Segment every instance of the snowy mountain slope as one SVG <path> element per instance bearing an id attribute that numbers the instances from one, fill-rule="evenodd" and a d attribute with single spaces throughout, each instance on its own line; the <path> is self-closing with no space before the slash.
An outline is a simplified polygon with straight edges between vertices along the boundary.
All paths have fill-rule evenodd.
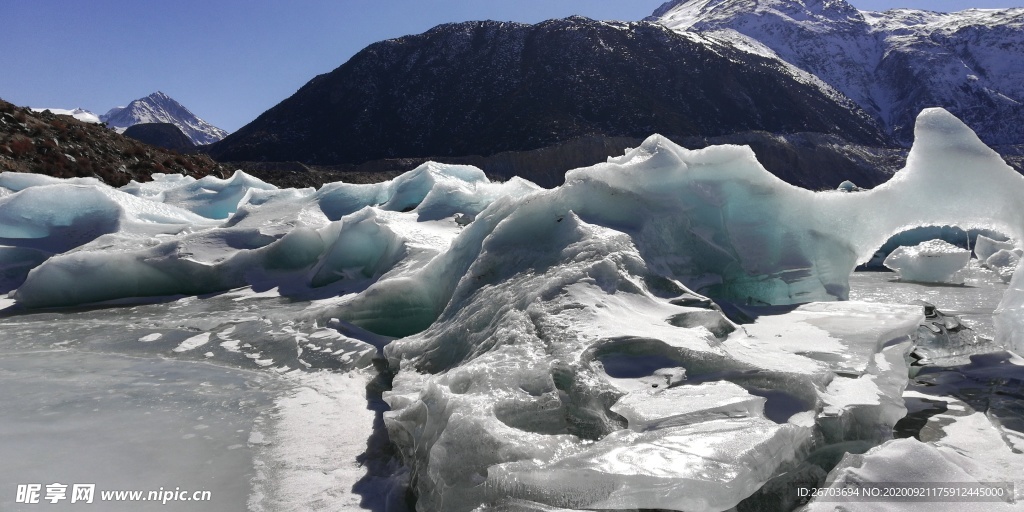
<path id="1" fill-rule="evenodd" d="M 893 112 L 903 112 L 926 105 L 942 105 L 961 116 L 992 143 L 1017 144 L 1024 141 L 1024 20 L 1024 8 L 1003 10 L 971 10 L 948 14 L 909 10 L 894 10 L 881 13 L 865 13 L 865 18 L 883 43 L 886 53 L 881 62 L 880 72 L 893 80 Z M 903 115 L 895 129 L 900 134 L 909 133 L 913 121 Z"/>
<path id="2" fill-rule="evenodd" d="M 1024 58 L 1024 9 L 972 10 L 949 14 L 903 9 L 881 12 L 861 12 L 844 0 L 675 0 L 662 5 L 651 18 L 677 31 L 701 33 L 743 46 L 762 45 L 793 65 L 813 74 L 851 99 L 881 122 L 889 132 L 905 143 L 912 138 L 913 116 L 925 107 L 941 105 L 965 119 L 990 144 L 1014 144 L 1024 139 Z"/>
<path id="3" fill-rule="evenodd" d="M 145 123 L 170 123 L 175 125 L 197 145 L 209 144 L 221 140 L 226 136 L 227 132 L 208 123 L 195 115 L 182 105 L 162 92 L 158 91 L 146 97 L 132 101 L 127 107 L 115 107 L 99 118 L 112 127 L 121 131 L 133 125 Z"/>
<path id="4" fill-rule="evenodd" d="M 105 120 L 110 118 L 126 108 L 126 106 L 118 106 L 110 109 L 104 114 L 99 116 L 100 120 Z"/>
<path id="5" fill-rule="evenodd" d="M 101 117 L 87 110 L 79 108 L 71 109 L 45 108 L 40 108 L 32 107 L 31 110 L 35 112 L 42 112 L 48 110 L 52 113 L 58 115 L 65 115 L 73 117 L 80 121 L 91 123 L 101 123 Z"/>

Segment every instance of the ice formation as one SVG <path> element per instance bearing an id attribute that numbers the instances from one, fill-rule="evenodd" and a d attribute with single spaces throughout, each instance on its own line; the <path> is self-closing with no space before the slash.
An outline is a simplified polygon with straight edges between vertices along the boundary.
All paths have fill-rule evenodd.
<path id="1" fill-rule="evenodd" d="M 1009 250 L 1001 249 L 984 261 L 983 266 L 996 272 L 1004 282 L 1009 282 L 1014 274 L 1016 269 L 1020 264 L 1022 253 L 1020 249 Z"/>
<path id="2" fill-rule="evenodd" d="M 997 341 L 1007 348 L 1011 348 L 1018 353 L 1024 352 L 1024 277 L 1020 271 L 1021 267 L 1019 262 L 1017 269 L 1010 281 L 1009 286 L 993 318 L 995 325 Z"/>
<path id="3" fill-rule="evenodd" d="M 1012 241 L 998 241 L 983 235 L 979 235 L 976 240 L 975 245 L 973 249 L 976 256 L 979 261 L 985 261 L 996 253 L 1002 250 L 1007 250 L 1011 251 L 1016 247 Z"/>
<path id="4" fill-rule="evenodd" d="M 917 482 L 924 488 L 943 486 L 982 489 L 998 492 L 1002 497 L 965 499 L 954 501 L 957 511 L 1019 510 L 1018 506 L 1010 501 L 1015 499 L 1013 488 L 988 483 L 1002 481 L 1003 476 L 985 475 L 980 479 L 972 470 L 975 465 L 970 459 L 971 453 L 965 453 L 952 446 L 938 446 L 909 438 L 890 441 L 863 454 L 847 454 L 828 477 L 833 496 L 842 496 L 842 489 L 849 491 L 871 489 L 870 484 L 876 484 L 879 492 L 899 493 L 902 489 L 912 490 Z M 932 500 L 884 499 L 818 498 L 805 509 L 809 512 L 832 511 L 841 504 L 842 510 L 857 511 L 890 510 L 895 506 L 901 510 L 932 511 L 940 503 Z"/>
<path id="5" fill-rule="evenodd" d="M 14 299 L 29 307 L 65 306 L 133 297 L 212 293 L 250 284 L 300 283 L 313 289 L 345 279 L 377 279 L 401 258 L 433 256 L 443 246 L 434 241 L 425 255 L 417 239 L 425 235 L 420 227 L 406 237 L 393 231 L 384 217 L 390 212 L 412 209 L 416 220 L 444 219 L 455 214 L 476 215 L 496 197 L 527 193 L 537 187 L 520 179 L 494 185 L 476 168 L 428 163 L 389 183 L 369 185 L 330 184 L 319 190 L 279 190 L 239 171 L 228 181 L 210 177 L 199 180 L 177 176 L 157 175 L 152 183 L 126 185 L 123 192 L 92 181 L 89 185 L 52 184 L 52 178 L 3 173 L 0 183 L 15 193 L 0 199 L 0 262 L 15 286 Z M 444 240 L 457 233 L 453 226 L 441 235 Z"/>
<path id="6" fill-rule="evenodd" d="M 979 235 L 974 250 L 976 256 L 981 266 L 996 272 L 1005 283 L 1010 281 L 1018 265 L 1024 252 L 1011 241 L 999 241 Z"/>
<path id="7" fill-rule="evenodd" d="M 484 222 L 473 222 L 449 251 L 417 273 L 414 287 L 433 289 L 437 294 L 410 293 L 401 286 L 384 284 L 356 302 L 351 314 L 370 318 L 392 288 L 411 309 L 440 313 L 481 243 L 501 223 L 530 223 L 526 216 L 564 218 L 572 212 L 580 221 L 626 233 L 655 273 L 677 279 L 697 292 L 744 303 L 781 304 L 846 298 L 849 269 L 868 258 L 891 235 L 917 225 L 953 225 L 991 228 L 1014 235 L 1022 228 L 1014 201 L 1024 182 L 965 126 L 942 109 L 923 111 L 907 167 L 884 185 L 862 193 L 813 192 L 789 186 L 763 170 L 748 148 L 724 146 L 689 152 L 656 135 L 639 147 L 600 166 L 569 172 L 565 186 L 532 194 L 537 188 L 520 180 L 492 185 L 478 168 L 427 164 L 388 183 L 369 185 L 328 184 L 319 190 L 278 190 L 240 172 L 227 181 L 209 177 L 196 181 L 159 175 L 152 184 L 133 184 L 120 191 L 97 184 L 59 184 L 65 197 L 41 191 L 46 179 L 8 174 L 0 183 L 12 192 L 3 198 L 4 246 L 37 249 L 52 228 L 61 245 L 49 253 L 63 253 L 38 266 L 38 275 L 81 267 L 79 274 L 103 273 L 103 264 L 89 261 L 95 252 L 115 252 L 133 271 L 110 277 L 115 284 L 129 275 L 139 286 L 114 286 L 106 298 L 132 296 L 151 287 L 159 293 L 202 293 L 246 283 L 252 268 L 311 267 L 319 253 L 336 240 L 325 226 L 365 207 L 396 212 L 415 208 L 420 224 L 460 216 L 464 223 L 486 212 Z M 39 275 L 18 292 L 27 306 L 69 305 L 98 300 L 97 294 L 39 289 L 48 280 Z M 46 204 L 40 209 L 50 213 L 56 203 L 79 205 L 53 217 L 40 213 L 27 226 L 17 204 Z M 288 255 L 296 261 L 242 257 L 259 251 Z M 946 194 L 941 183 L 958 182 L 957 196 L 946 201 L 933 200 Z M 222 282 L 209 282 L 207 269 L 215 265 Z M 958 201 L 958 197 L 987 197 L 984 202 Z M 161 282 L 183 283 L 175 291 Z M 28 200 L 34 194 L 52 199 Z M 195 257 L 197 250 L 213 258 Z"/>
<path id="8" fill-rule="evenodd" d="M 456 511 L 530 503 L 546 508 L 724 510 L 748 500 L 767 500 L 794 482 L 824 479 L 827 454 L 848 446 L 868 447 L 891 440 L 893 426 L 907 412 L 901 395 L 909 377 L 907 363 L 925 308 L 848 302 L 848 274 L 892 236 L 918 226 L 956 225 L 1024 236 L 1024 180 L 950 113 L 933 108 L 921 113 L 906 168 L 874 190 L 812 192 L 787 185 L 764 170 L 747 147 L 721 146 L 690 152 L 655 134 L 620 158 L 568 173 L 564 186 L 547 191 L 521 180 L 492 184 L 478 168 L 428 163 L 389 182 L 369 185 L 329 184 L 317 189 L 278 189 L 239 172 L 227 180 L 161 176 L 117 190 L 88 180 L 69 182 L 5 173 L 0 178 L 0 271 L 20 308 L 60 307 L 142 297 L 207 294 L 243 287 L 314 301 L 295 317 L 316 327 L 302 334 L 304 342 L 328 340 L 347 354 L 346 364 L 365 366 L 380 345 L 395 377 L 383 423 L 410 470 L 420 510 Z M 238 350 L 238 340 L 207 332 L 152 342 L 181 357 Z M 998 319 L 1000 341 L 1022 346 L 1024 286 L 1017 272 Z M 343 333 L 359 328 L 400 339 L 372 345 Z M 256 365 L 273 365 L 275 358 L 255 352 Z"/>
<path id="9" fill-rule="evenodd" d="M 180 207 L 207 218 L 216 219 L 224 219 L 233 214 L 240 203 L 247 194 L 258 191 L 275 190 L 275 187 L 237 170 L 231 178 L 223 180 L 211 175 L 197 180 L 179 175 L 154 174 L 154 181 L 143 183 L 134 182 L 122 188 L 124 192 Z"/>
<path id="10" fill-rule="evenodd" d="M 899 233 L 893 236 L 877 250 L 874 256 L 864 266 L 868 268 L 884 268 L 883 262 L 887 256 L 901 246 L 914 246 L 924 242 L 937 239 L 945 241 L 959 247 L 963 246 L 973 249 L 979 243 L 984 244 L 984 240 L 978 243 L 979 237 L 987 238 L 989 236 L 1000 238 L 999 234 L 991 230 L 985 229 L 975 229 L 965 230 L 955 226 L 920 226 Z"/>
<path id="11" fill-rule="evenodd" d="M 963 284 L 962 270 L 970 263 L 971 251 L 961 247 L 957 247 L 945 241 L 936 239 L 924 242 L 914 246 L 901 246 L 887 256 L 882 264 L 898 273 L 901 280 L 930 283 Z"/>

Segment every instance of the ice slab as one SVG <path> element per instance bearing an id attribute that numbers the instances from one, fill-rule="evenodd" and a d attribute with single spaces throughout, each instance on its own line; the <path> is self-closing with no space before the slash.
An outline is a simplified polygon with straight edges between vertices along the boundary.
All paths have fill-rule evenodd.
<path id="1" fill-rule="evenodd" d="M 249 500 L 248 509 L 257 512 L 294 512 L 317 510 L 340 512 L 365 509 L 362 503 L 385 504 L 394 483 L 385 478 L 368 478 L 367 469 L 359 460 L 364 459 L 368 441 L 373 435 L 375 412 L 367 407 L 366 388 L 374 376 L 370 371 L 355 371 L 340 374 L 328 372 L 288 374 L 284 380 L 298 387 L 275 400 L 276 420 L 264 424 L 259 437 L 249 439 L 258 469 L 254 481 L 254 491 Z"/>
<path id="2" fill-rule="evenodd" d="M 453 217 L 458 214 L 474 217 L 492 202 L 501 197 L 514 197 L 526 195 L 539 189 L 536 185 L 516 177 L 504 183 L 491 183 L 483 171 L 471 166 L 441 164 L 433 162 L 427 162 L 391 181 L 373 184 L 351 184 L 339 183 L 327 184 L 318 191 L 316 196 L 319 206 L 330 219 L 334 220 L 369 205 L 379 205 L 382 209 L 392 211 L 416 211 L 420 220 L 425 221 Z"/>
<path id="3" fill-rule="evenodd" d="M 755 322 L 742 327 L 747 336 L 733 336 L 723 346 L 738 360 L 767 369 L 805 373 L 840 373 L 856 376 L 865 373 L 873 357 L 892 341 L 910 338 L 924 319 L 923 306 L 912 305 L 882 304 L 857 301 L 828 303 L 812 303 L 799 306 L 784 314 L 765 315 L 757 318 Z"/>
<path id="4" fill-rule="evenodd" d="M 725 381 L 719 381 L 695 385 L 687 385 L 664 389 L 644 389 L 628 393 L 612 406 L 610 410 L 626 418 L 630 429 L 640 432 L 662 428 L 703 422 L 720 418 L 763 417 L 765 398 L 753 395 L 738 385 Z"/>
<path id="5" fill-rule="evenodd" d="M 883 493 L 886 487 L 913 487 L 916 482 L 925 487 L 968 487 L 989 488 L 989 485 L 978 485 L 984 482 L 973 476 L 962 467 L 964 457 L 952 450 L 946 450 L 911 438 L 890 441 L 861 455 L 847 455 L 828 476 L 828 486 L 833 494 L 852 493 L 876 484 Z M 855 499 L 845 498 L 832 499 L 816 498 L 805 509 L 809 511 L 832 511 L 841 505 L 843 510 L 858 511 L 892 510 L 895 505 L 901 510 L 933 511 L 938 507 L 946 507 L 950 510 L 977 511 L 1000 510 L 1019 510 L 1018 505 L 997 499 L 983 501 L 973 498 L 944 502 L 916 499 Z"/>
<path id="6" fill-rule="evenodd" d="M 914 246 L 930 240 L 939 239 L 957 246 L 968 247 L 973 249 L 977 242 L 979 236 L 988 237 L 1001 237 L 997 232 L 987 229 L 962 229 L 956 226 L 945 225 L 941 226 L 919 226 L 901 232 L 889 238 L 876 252 L 869 262 L 863 265 L 869 268 L 882 268 L 884 259 L 893 251 L 901 246 Z"/>
<path id="7" fill-rule="evenodd" d="M 990 423 L 987 428 L 991 427 L 1002 439 L 1001 443 L 1018 451 L 1024 438 L 1024 424 L 1021 420 L 1021 412 L 1024 408 L 1024 402 L 1018 396 L 1019 385 L 1024 378 L 1024 360 L 1009 351 L 971 356 L 968 364 L 959 364 L 946 367 L 936 366 L 921 368 L 913 380 L 913 390 L 933 400 L 947 401 L 947 408 L 932 416 L 919 435 L 922 440 L 932 441 L 948 437 L 945 428 L 949 421 L 976 411 L 984 414 Z M 1000 445 L 992 444 L 993 449 Z"/>
<path id="8" fill-rule="evenodd" d="M 1024 457 L 1019 448 L 1022 433 L 996 426 L 987 414 L 968 409 L 962 412 L 951 409 L 949 414 L 936 415 L 929 422 L 935 430 L 940 430 L 943 436 L 930 441 L 945 455 L 975 479 L 984 482 L 1007 482 L 1013 484 L 1013 498 L 1019 501 L 1024 499 Z"/>
<path id="9" fill-rule="evenodd" d="M 63 179 L 41 174 L 24 173 L 16 172 L 2 172 L 0 175 L 0 187 L 9 191 L 14 192 L 20 191 L 30 187 L 47 185 L 64 184 L 95 186 L 102 185 L 102 181 L 96 178 L 86 177 L 79 177 Z"/>
<path id="10" fill-rule="evenodd" d="M 615 432 L 581 452 L 540 468 L 530 461 L 493 466 L 488 472 L 488 488 L 492 495 L 534 500 L 557 506 L 579 509 L 606 509 L 645 508 L 696 511 L 717 511 L 731 508 L 764 484 L 781 465 L 792 460 L 810 437 L 810 429 L 789 424 L 780 425 L 762 418 L 714 419 L 694 425 L 670 427 L 642 433 L 628 430 Z"/>
<path id="11" fill-rule="evenodd" d="M 920 364 L 966 364 L 970 355 L 1001 351 L 1003 347 L 981 336 L 956 316 L 939 310 L 932 304 L 921 302 L 925 310 L 925 319 L 918 330 L 915 356 L 921 358 Z"/>
<path id="12" fill-rule="evenodd" d="M 853 440 L 863 440 L 875 442 L 887 440 L 892 436 L 892 430 L 898 421 L 906 415 L 907 411 L 902 394 L 907 385 L 909 370 L 906 357 L 913 346 L 908 342 L 887 346 L 872 357 L 865 373 L 858 376 L 838 375 L 821 394 L 823 408 L 817 420 L 819 426 L 825 438 L 833 442 Z"/>
<path id="13" fill-rule="evenodd" d="M 945 241 L 936 239 L 924 242 L 913 247 L 901 246 L 894 251 L 882 262 L 885 266 L 897 272 L 901 280 L 930 283 L 964 284 L 963 270 L 969 263 L 971 254 L 970 250 L 955 246 Z"/>
<path id="14" fill-rule="evenodd" d="M 913 346 L 912 339 L 925 317 L 922 306 L 847 302 L 830 303 L 812 303 L 798 307 L 787 313 L 759 317 L 754 323 L 743 325 L 744 336 L 732 336 L 722 345 L 734 358 L 750 365 L 792 375 L 785 389 L 794 394 L 803 389 L 820 389 L 810 396 L 797 394 L 803 404 L 818 403 L 817 421 L 825 437 L 833 442 L 852 440 L 886 440 L 893 425 L 906 413 L 901 396 L 908 379 L 905 357 Z M 789 415 L 800 409 L 784 409 Z"/>
<path id="15" fill-rule="evenodd" d="M 1021 261 L 1022 253 L 1020 249 L 1000 249 L 984 260 L 983 266 L 994 271 L 1004 282 L 1009 282 L 1014 274 L 1015 270 Z"/>
<path id="16" fill-rule="evenodd" d="M 188 227 L 208 228 L 215 224 L 192 213 L 172 206 L 155 204 L 103 185 L 88 186 L 57 183 L 29 187 L 0 199 L 0 238 L 12 243 L 32 241 L 32 247 L 61 252 L 81 245 L 103 234 L 121 231 L 150 235 L 163 234 L 175 234 Z"/>
<path id="17" fill-rule="evenodd" d="M 1011 241 L 1001 241 L 990 238 L 983 235 L 978 235 L 973 249 L 976 256 L 979 261 L 984 261 L 997 252 L 1001 250 L 1014 250 L 1015 244 Z"/>
<path id="18" fill-rule="evenodd" d="M 406 255 L 404 242 L 375 217 L 373 209 L 366 209 L 318 229 L 297 228 L 280 237 L 267 236 L 257 229 L 232 227 L 183 234 L 166 240 L 154 239 L 140 243 L 119 238 L 103 238 L 72 252 L 53 256 L 31 272 L 12 296 L 28 307 L 64 306 L 133 297 L 203 294 L 232 289 L 252 284 L 289 286 L 289 290 L 321 287 L 342 280 L 363 280 L 379 278 Z"/>
<path id="19" fill-rule="evenodd" d="M 1018 264 L 1000 303 L 993 315 L 996 342 L 1007 348 L 1011 349 L 1018 353 L 1024 353 L 1024 272 L 1020 271 L 1024 264 L 1024 258 Z"/>

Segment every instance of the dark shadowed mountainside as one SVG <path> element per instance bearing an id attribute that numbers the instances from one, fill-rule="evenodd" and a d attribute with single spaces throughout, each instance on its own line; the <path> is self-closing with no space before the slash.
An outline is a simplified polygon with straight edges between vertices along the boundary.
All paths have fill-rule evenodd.
<path id="1" fill-rule="evenodd" d="M 316 77 L 290 97 L 232 135 L 208 147 L 209 154 L 222 161 L 292 161 L 321 165 L 354 164 L 381 159 L 496 155 L 503 152 L 537 150 L 587 136 L 644 138 L 656 132 L 674 139 L 721 136 L 754 130 L 783 134 L 811 132 L 841 135 L 849 142 L 862 145 L 885 145 L 885 139 L 872 119 L 853 103 L 820 87 L 777 61 L 695 35 L 679 34 L 657 24 L 605 22 L 573 17 L 530 25 L 493 22 L 469 22 L 439 26 L 425 33 L 372 44 L 331 73 Z"/>
<path id="2" fill-rule="evenodd" d="M 142 123 L 128 127 L 123 133 L 124 136 L 134 139 L 147 144 L 177 151 L 187 151 L 195 148 L 195 144 L 176 126 L 170 123 Z"/>

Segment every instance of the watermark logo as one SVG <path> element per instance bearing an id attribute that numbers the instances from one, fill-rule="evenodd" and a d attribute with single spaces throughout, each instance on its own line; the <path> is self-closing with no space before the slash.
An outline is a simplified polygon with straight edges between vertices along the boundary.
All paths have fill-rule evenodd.
<path id="1" fill-rule="evenodd" d="M 800 486 L 796 489 L 798 497 L 806 502 L 812 499 L 822 503 L 837 502 L 895 502 L 899 503 L 914 502 L 924 503 L 929 502 L 947 503 L 990 502 L 1016 503 L 1016 494 L 1013 482 L 848 482 L 842 485 L 815 488 Z"/>
<path id="2" fill-rule="evenodd" d="M 179 486 L 172 489 L 160 488 L 156 490 L 145 491 L 141 490 L 101 490 L 97 495 L 96 484 L 71 484 L 53 483 L 51 484 L 18 484 L 16 490 L 16 503 L 27 504 L 36 504 L 48 502 L 54 504 L 63 501 L 92 504 L 94 500 L 103 501 L 146 501 L 159 502 L 163 504 L 174 501 L 211 501 L 213 494 L 209 491 L 195 491 L 181 490 Z"/>
<path id="3" fill-rule="evenodd" d="M 95 484 L 73 484 L 72 491 L 71 503 L 83 502 L 86 503 L 93 503 L 95 491 Z"/>
<path id="4" fill-rule="evenodd" d="M 40 493 L 42 486 L 41 484 L 20 484 L 17 486 L 16 503 L 21 503 L 32 504 L 39 503 L 40 497 Z"/>

